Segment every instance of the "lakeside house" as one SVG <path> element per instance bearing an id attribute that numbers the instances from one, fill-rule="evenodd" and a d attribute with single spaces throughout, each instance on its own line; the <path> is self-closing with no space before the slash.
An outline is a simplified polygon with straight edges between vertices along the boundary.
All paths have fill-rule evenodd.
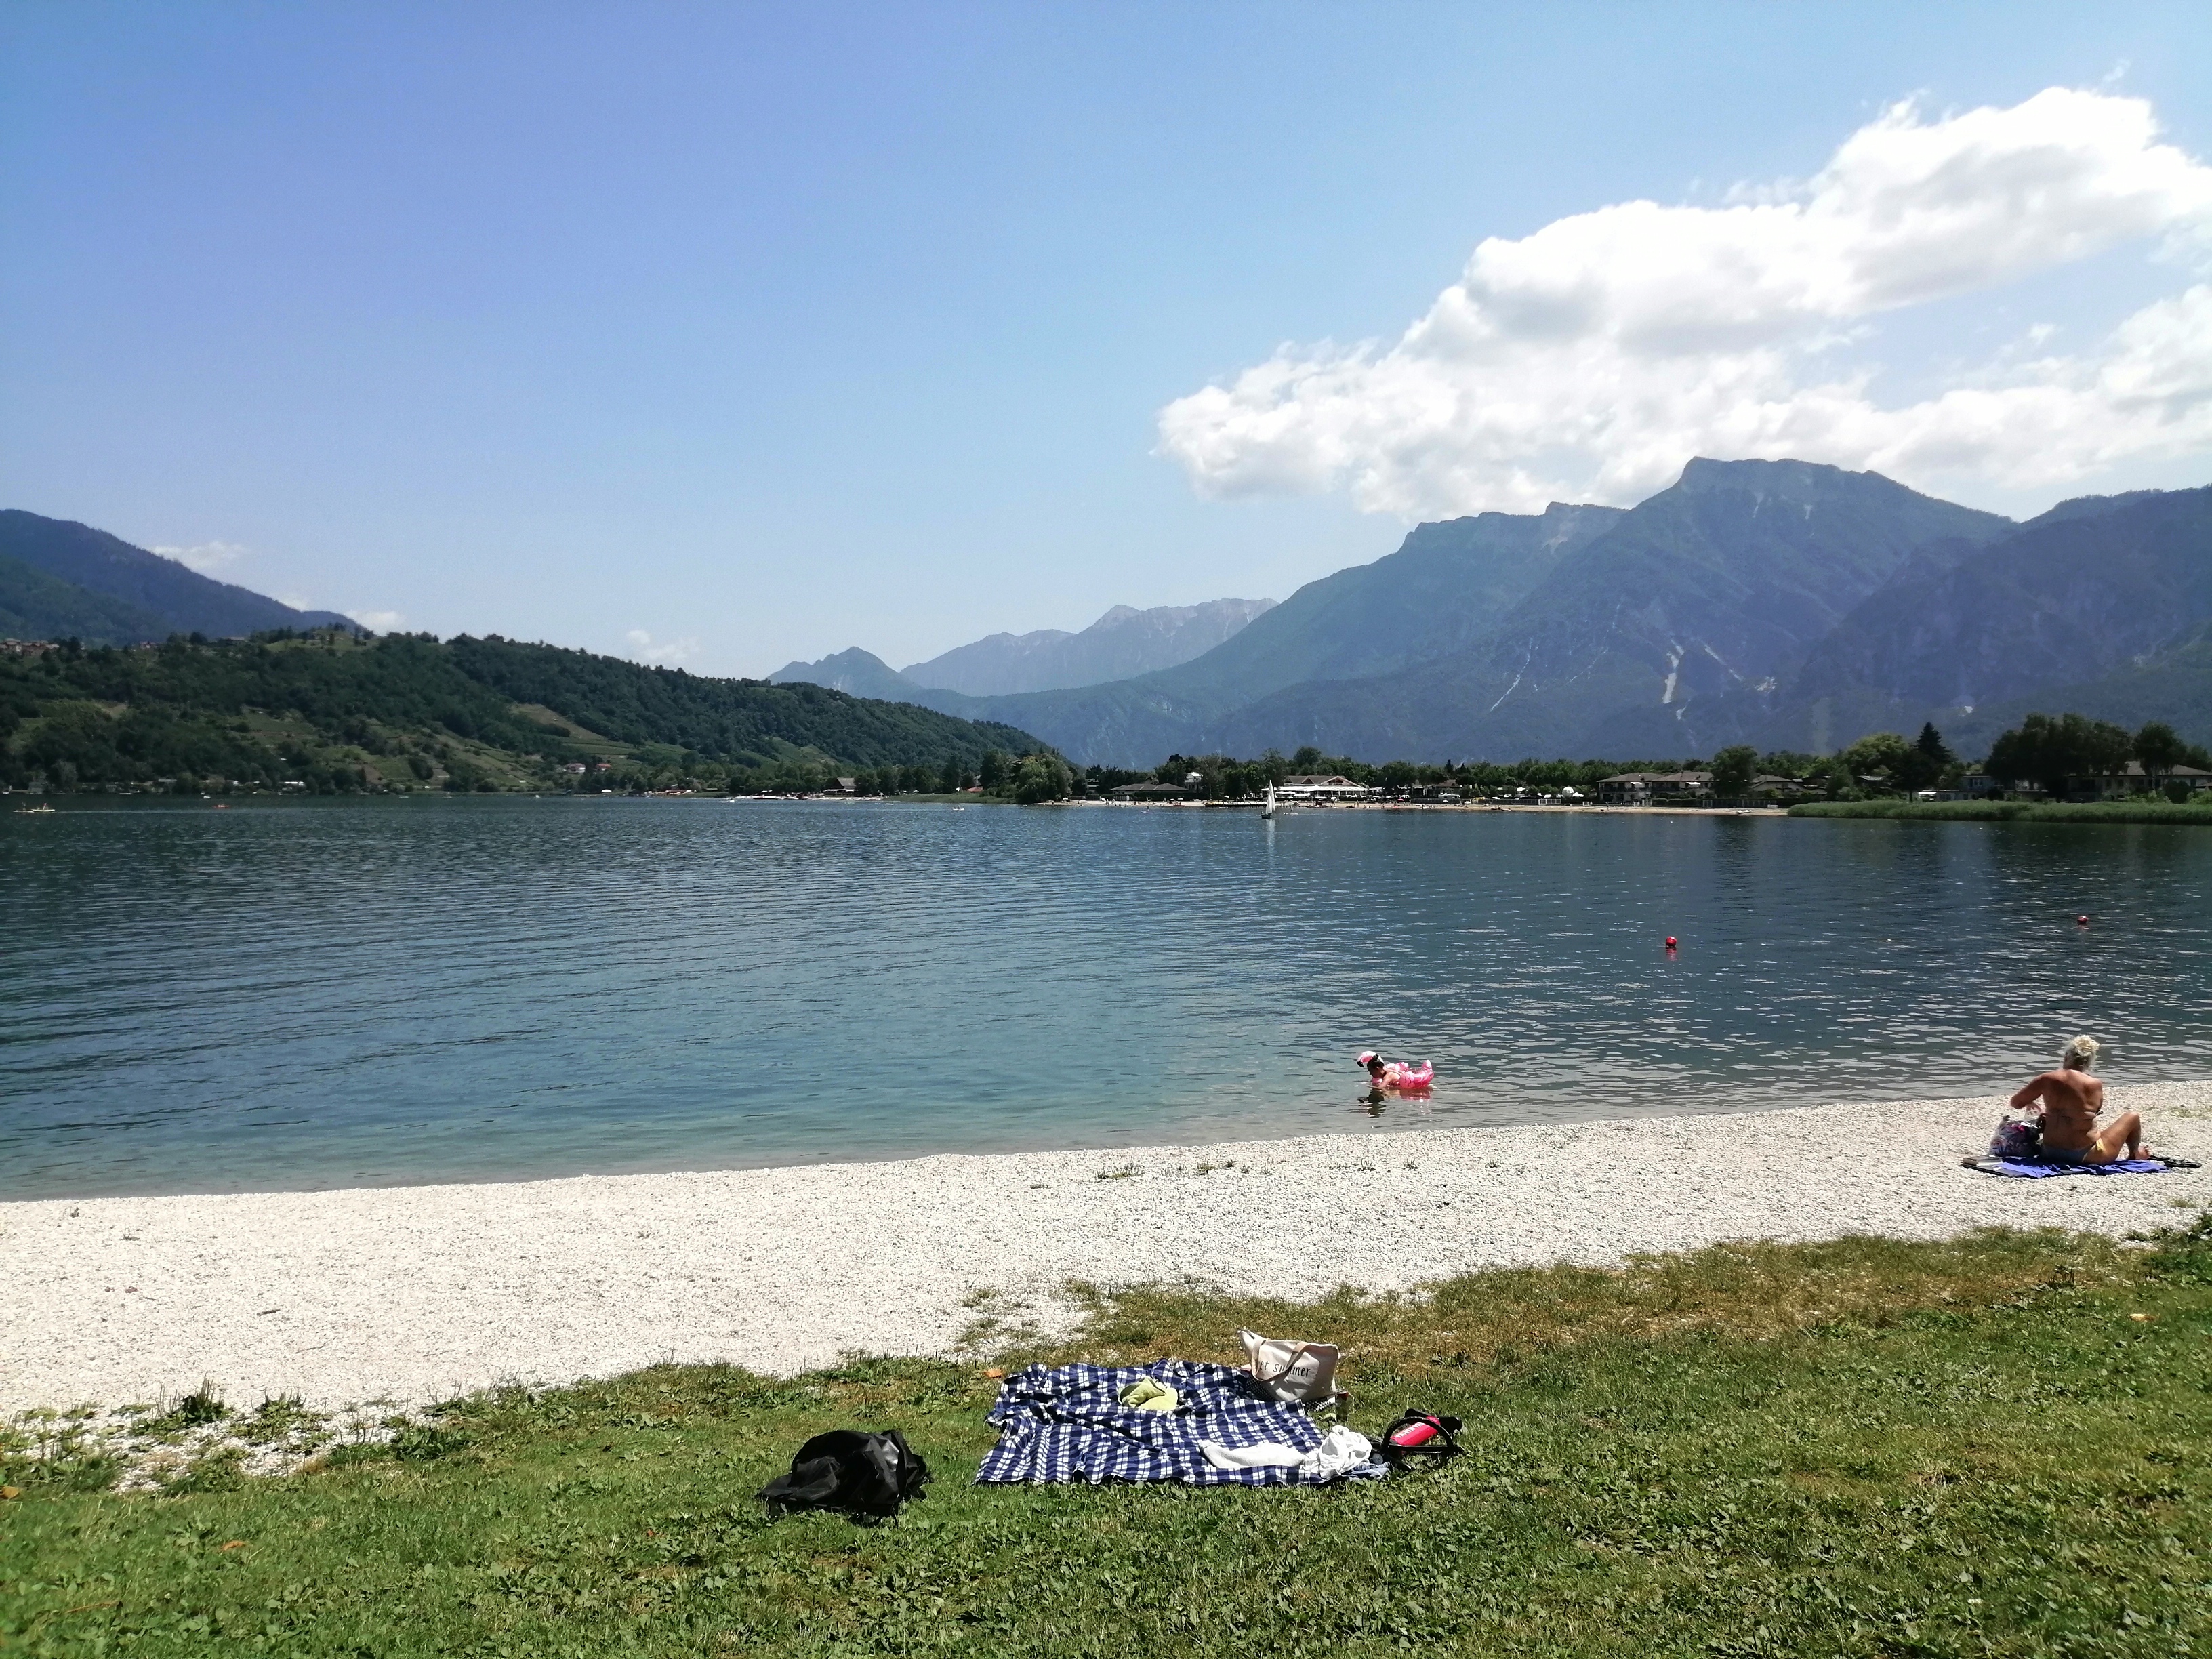
<path id="1" fill-rule="evenodd" d="M 1595 787 L 1600 804 L 1622 805 L 1649 805 L 1656 799 L 1701 798 L 1711 795 L 1713 774 L 1708 770 L 1685 770 L 1662 774 L 1643 771 L 1628 772 L 1601 779 Z M 1787 780 L 1759 780 L 1753 787 L 1763 787 L 1769 782 L 1788 786 Z"/>
<path id="2" fill-rule="evenodd" d="M 2154 776 L 2138 761 L 2130 760 L 2114 771 L 2067 779 L 2054 796 L 2042 781 L 2028 779 L 2002 780 L 1978 768 L 1961 776 L 1957 790 L 1936 793 L 1935 799 L 1983 799 L 2006 794 L 2038 799 L 2048 797 L 2062 799 L 2118 799 L 2159 792 L 2169 784 L 2179 784 L 2192 793 L 2212 788 L 2212 771 L 2183 764 L 2160 769 Z"/>
<path id="3" fill-rule="evenodd" d="M 1276 786 L 1276 793 L 1280 799 L 1320 800 L 1352 800 L 1366 799 L 1371 792 L 1367 786 L 1358 783 L 1341 775 L 1290 775 Z"/>
<path id="4" fill-rule="evenodd" d="M 2183 785 L 2193 792 L 2212 787 L 2212 772 L 2182 764 L 2160 769 L 2155 777 L 2147 772 L 2140 762 L 2131 759 L 2118 770 L 2083 781 L 2092 787 L 2098 799 L 2120 799 L 2154 792 L 2170 782 Z"/>
<path id="5" fill-rule="evenodd" d="M 1174 784 L 1147 781 L 1117 787 L 1109 792 L 1111 799 L 1126 802 L 1136 802 L 1187 799 L 1190 797 L 1190 789 Z"/>

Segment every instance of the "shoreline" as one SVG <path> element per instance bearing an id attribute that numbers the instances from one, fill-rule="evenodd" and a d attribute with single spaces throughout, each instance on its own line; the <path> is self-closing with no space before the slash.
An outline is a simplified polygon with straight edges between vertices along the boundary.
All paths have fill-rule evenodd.
<path id="1" fill-rule="evenodd" d="M 0 1243 L 10 1268 L 0 1287 L 0 1413 L 173 1400 L 210 1381 L 235 1406 L 291 1394 L 319 1410 L 382 1401 L 405 1407 L 501 1382 L 556 1383 L 669 1361 L 725 1361 L 785 1375 L 833 1363 L 845 1352 L 948 1354 L 981 1316 L 1055 1328 L 1070 1317 L 1061 1285 L 1200 1279 L 1233 1291 L 1305 1299 L 1339 1286 L 1393 1291 L 1485 1267 L 1617 1261 L 1732 1240 L 1808 1241 L 1859 1233 L 1936 1239 L 1980 1226 L 2061 1226 L 2115 1235 L 2166 1224 L 2212 1203 L 2212 1172 L 2012 1181 L 1958 1167 L 1985 1142 L 2002 1096 L 1545 1125 L 1352 1134 L 1105 1151 L 942 1155 L 893 1161 L 462 1185 L 0 1202 Z M 2112 1085 L 2112 1105 L 2145 1112 L 2151 1146 L 2212 1164 L 2212 1081 Z"/>
<path id="2" fill-rule="evenodd" d="M 1492 802 L 1432 803 L 1427 802 L 1352 801 L 1328 802 L 1279 801 L 1278 816 L 1319 811 L 1370 811 L 1447 814 L 1494 813 L 1565 814 L 1582 816 L 1703 816 L 1786 819 L 1790 816 L 1786 809 L 1770 807 L 1635 805 L 1589 803 L 1528 804 Z M 1256 811 L 1263 804 L 1257 800 L 1219 801 L 1201 800 L 1126 802 L 1062 800 L 1038 804 L 1047 806 Z"/>

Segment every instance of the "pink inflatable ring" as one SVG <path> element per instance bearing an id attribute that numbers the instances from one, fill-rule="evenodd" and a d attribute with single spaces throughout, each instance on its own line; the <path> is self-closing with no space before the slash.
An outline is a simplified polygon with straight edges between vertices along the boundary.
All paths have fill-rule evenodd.
<path id="1" fill-rule="evenodd" d="M 1379 1076 L 1370 1071 L 1370 1075 L 1377 1086 L 1407 1091 L 1425 1091 L 1431 1087 L 1434 1075 L 1433 1063 L 1425 1060 L 1421 1062 L 1384 1062 Z M 1358 1057 L 1358 1062 L 1364 1069 L 1376 1056 L 1372 1051 L 1364 1051 Z"/>

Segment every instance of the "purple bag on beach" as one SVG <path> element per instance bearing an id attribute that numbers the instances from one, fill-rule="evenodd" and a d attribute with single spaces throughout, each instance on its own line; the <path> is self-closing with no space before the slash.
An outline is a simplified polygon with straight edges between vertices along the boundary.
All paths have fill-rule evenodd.
<path id="1" fill-rule="evenodd" d="M 2008 1118 L 2000 1122 L 1990 1145 L 1990 1157 L 2008 1162 L 2034 1162 L 2041 1156 L 2042 1126 L 2039 1120 Z"/>

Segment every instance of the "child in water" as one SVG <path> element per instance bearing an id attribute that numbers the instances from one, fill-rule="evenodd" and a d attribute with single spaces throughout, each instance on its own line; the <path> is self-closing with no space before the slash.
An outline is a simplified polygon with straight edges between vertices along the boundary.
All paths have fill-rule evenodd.
<path id="1" fill-rule="evenodd" d="M 1367 1073 L 1374 1089 L 1425 1089 L 1431 1085 L 1433 1077 L 1433 1066 L 1431 1063 L 1388 1062 L 1374 1051 L 1362 1051 L 1357 1060 Z"/>

